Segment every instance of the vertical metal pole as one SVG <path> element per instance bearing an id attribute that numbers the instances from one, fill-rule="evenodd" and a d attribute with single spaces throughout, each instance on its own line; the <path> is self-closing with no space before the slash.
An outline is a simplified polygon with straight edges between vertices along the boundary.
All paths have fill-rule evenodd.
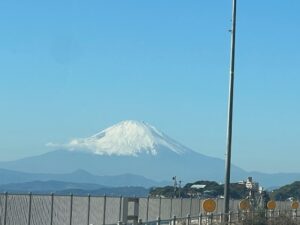
<path id="1" fill-rule="evenodd" d="M 200 213 L 198 221 L 198 225 L 202 225 L 202 216 L 203 218 L 202 213 Z"/>
<path id="2" fill-rule="evenodd" d="M 87 225 L 91 224 L 90 223 L 90 204 L 91 196 L 92 195 L 88 194 L 88 200 L 87 215 Z"/>
<path id="3" fill-rule="evenodd" d="M 187 214 L 186 224 L 189 225 L 190 225 L 191 217 L 190 219 L 190 214 Z"/>
<path id="4" fill-rule="evenodd" d="M 73 195 L 71 192 L 70 199 L 70 212 L 69 225 L 72 225 L 72 221 L 73 207 Z"/>
<path id="5" fill-rule="evenodd" d="M 146 222 L 150 221 L 149 220 L 149 195 L 147 198 L 146 214 Z"/>
<path id="6" fill-rule="evenodd" d="M 119 209 L 119 221 L 121 221 L 122 205 L 122 196 L 120 196 L 119 202 L 120 200 Z"/>
<path id="7" fill-rule="evenodd" d="M 232 37 L 231 41 L 231 45 L 230 74 L 229 97 L 228 104 L 228 117 L 227 138 L 227 142 L 226 163 L 225 168 L 226 172 L 225 176 L 224 193 L 224 206 L 225 224 L 229 223 L 228 222 L 229 205 L 230 193 L 230 181 L 231 163 L 231 159 L 232 137 L 232 128 L 233 108 L 233 104 L 234 84 L 234 80 L 235 58 L 235 44 L 236 22 L 236 0 L 233 0 L 232 21 L 231 37 Z"/>
<path id="8" fill-rule="evenodd" d="M 159 197 L 159 216 L 157 217 L 161 218 L 161 197 Z"/>
<path id="9" fill-rule="evenodd" d="M 180 205 L 180 217 L 182 217 L 183 213 L 183 199 L 181 196 Z"/>
<path id="10" fill-rule="evenodd" d="M 170 208 L 170 215 L 169 217 L 171 220 L 172 216 L 172 209 L 173 203 L 173 199 L 171 197 Z"/>
<path id="11" fill-rule="evenodd" d="M 8 198 L 8 194 L 9 193 L 5 192 L 5 203 L 4 210 L 5 208 L 4 215 L 4 225 L 6 225 L 7 215 L 7 210 L 8 206 L 7 208 Z"/>
<path id="12" fill-rule="evenodd" d="M 50 225 L 53 225 L 53 216 L 54 202 L 54 195 L 55 194 L 51 193 L 51 207 L 50 211 L 51 209 L 50 214 Z"/>
<path id="13" fill-rule="evenodd" d="M 192 215 L 192 197 L 191 195 L 190 201 L 189 214 Z"/>
<path id="14" fill-rule="evenodd" d="M 176 225 L 176 216 L 174 214 L 173 221 L 173 225 Z"/>
<path id="15" fill-rule="evenodd" d="M 31 215 L 32 201 L 32 194 L 30 191 L 29 196 L 29 202 L 28 215 L 28 219 L 27 224 L 30 225 L 31 223 Z"/>
<path id="16" fill-rule="evenodd" d="M 142 219 L 138 219 L 138 224 L 140 225 L 144 224 L 143 223 Z"/>
<path id="17" fill-rule="evenodd" d="M 106 195 L 104 195 L 103 211 L 103 223 L 101 224 L 105 225 L 106 217 L 105 219 L 106 215 Z"/>
<path id="18" fill-rule="evenodd" d="M 156 225 L 160 225 L 161 221 L 160 217 L 157 217 Z"/>

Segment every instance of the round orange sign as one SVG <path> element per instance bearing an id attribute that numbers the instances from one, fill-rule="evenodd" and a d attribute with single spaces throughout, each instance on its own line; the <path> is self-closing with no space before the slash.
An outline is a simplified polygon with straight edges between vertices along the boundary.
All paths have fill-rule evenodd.
<path id="1" fill-rule="evenodd" d="M 299 207 L 299 202 L 297 201 L 293 201 L 291 205 L 291 208 L 294 209 L 298 209 Z"/>
<path id="2" fill-rule="evenodd" d="M 267 204 L 267 208 L 271 210 L 274 210 L 276 207 L 276 202 L 274 200 L 270 200 Z"/>
<path id="3" fill-rule="evenodd" d="M 216 202 L 212 199 L 206 199 L 205 201 L 204 199 L 203 205 L 202 203 L 203 209 L 207 212 L 214 212 L 216 208 Z"/>
<path id="4" fill-rule="evenodd" d="M 249 200 L 245 199 L 243 200 L 241 200 L 239 204 L 240 209 L 245 210 L 249 209 L 250 207 L 250 205 Z"/>

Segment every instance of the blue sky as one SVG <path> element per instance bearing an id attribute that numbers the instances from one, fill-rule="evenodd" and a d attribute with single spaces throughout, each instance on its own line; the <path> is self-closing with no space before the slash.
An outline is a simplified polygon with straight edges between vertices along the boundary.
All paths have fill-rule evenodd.
<path id="1" fill-rule="evenodd" d="M 147 121 L 185 145 L 204 154 L 223 158 L 226 149 L 226 129 L 229 64 L 231 0 L 192 0 L 188 1 L 170 0 L 142 0 L 110 1 L 98 0 L 78 1 L 73 0 L 32 1 L 0 1 L 0 100 L 1 104 L 0 149 L 1 160 L 11 160 L 42 153 L 51 150 L 44 145 L 49 142 L 63 143 L 75 137 L 86 137 L 120 121 L 130 119 Z M 233 163 L 246 169 L 268 172 L 289 171 L 299 172 L 300 128 L 300 89 L 300 29 L 299 0 L 279 1 L 238 1 L 237 20 L 236 81 L 234 115 Z"/>

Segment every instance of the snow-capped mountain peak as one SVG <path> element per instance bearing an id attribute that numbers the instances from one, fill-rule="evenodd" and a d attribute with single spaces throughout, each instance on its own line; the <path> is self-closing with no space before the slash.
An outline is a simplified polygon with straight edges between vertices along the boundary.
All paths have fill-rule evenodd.
<path id="1" fill-rule="evenodd" d="M 164 148 L 169 150 L 177 154 L 182 154 L 190 150 L 173 140 L 166 135 L 161 132 L 154 127 L 144 122 L 135 121 L 131 120 L 126 120 L 128 121 L 123 121 L 100 132 L 90 137 L 86 138 L 73 139 L 66 145 L 69 149 L 74 150 L 78 149 L 83 150 L 97 154 L 104 155 L 126 155 L 137 156 L 141 153 L 145 153 L 155 155 L 159 153 L 160 149 Z"/>

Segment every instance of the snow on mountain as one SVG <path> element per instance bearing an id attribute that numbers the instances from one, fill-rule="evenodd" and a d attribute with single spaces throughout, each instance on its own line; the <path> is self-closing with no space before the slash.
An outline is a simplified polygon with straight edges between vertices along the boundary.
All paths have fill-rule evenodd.
<path id="1" fill-rule="evenodd" d="M 151 155 L 157 155 L 161 149 L 167 149 L 175 153 L 180 155 L 192 150 L 190 150 L 183 146 L 149 124 L 142 122 L 130 120 L 126 120 L 128 121 L 123 121 L 100 132 L 90 137 L 84 138 L 80 138 L 74 139 L 64 146 L 71 150 L 84 150 L 95 154 L 104 155 L 136 156 L 142 153 L 145 153 Z"/>

